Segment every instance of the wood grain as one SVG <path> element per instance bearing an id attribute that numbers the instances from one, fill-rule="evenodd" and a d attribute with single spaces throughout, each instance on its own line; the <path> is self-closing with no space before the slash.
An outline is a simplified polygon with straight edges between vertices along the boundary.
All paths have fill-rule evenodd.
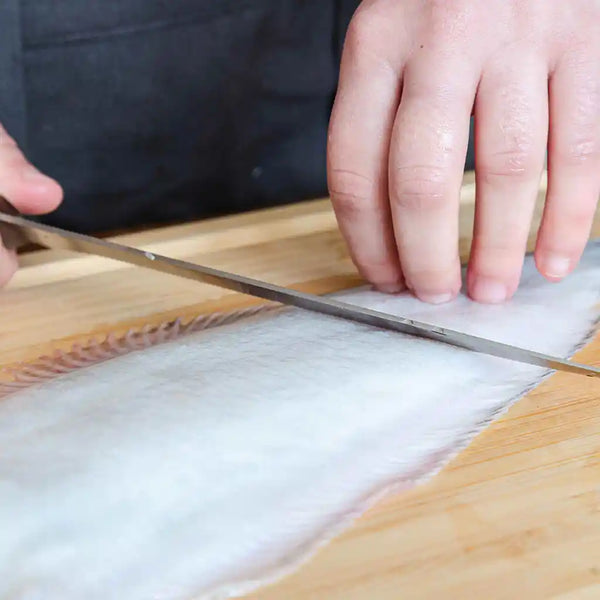
<path id="1" fill-rule="evenodd" d="M 580 600 L 600 598 L 600 391 L 595 381 L 558 373 L 529 395 L 479 437 L 430 483 L 381 503 L 294 574 L 248 597 L 257 600 L 483 599 Z M 93 257 L 42 250 L 22 257 L 22 269 L 0 299 L 0 364 L 6 367 L 111 331 L 118 332 L 150 323 L 247 305 L 255 301 L 222 290 Z M 122 236 L 118 240 L 155 252 L 192 260 L 321 294 L 360 283 L 344 247 L 327 200 Z M 473 175 L 466 175 L 462 196 L 460 249 L 463 260 L 468 256 L 473 219 Z M 600 340 L 595 341 L 576 357 L 583 362 L 600 365 Z M 529 245 L 532 250 L 545 187 L 544 180 Z M 597 218 L 593 234 L 600 237 L 600 222 Z"/>

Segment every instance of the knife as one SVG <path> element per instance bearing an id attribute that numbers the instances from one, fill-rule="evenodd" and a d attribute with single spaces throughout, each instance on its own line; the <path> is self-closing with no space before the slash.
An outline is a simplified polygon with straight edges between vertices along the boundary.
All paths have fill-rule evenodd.
<path id="1" fill-rule="evenodd" d="M 479 353 L 555 370 L 560 370 L 587 376 L 600 377 L 600 369 L 453 330 L 353 305 L 328 297 L 323 297 L 290 289 L 244 276 L 160 255 L 119 244 L 114 242 L 64 230 L 23 218 L 6 200 L 0 197 L 0 235 L 5 246 L 14 250 L 29 242 L 53 249 L 60 249 L 95 255 L 225 288 L 240 293 L 338 318 L 342 318 L 377 328 L 390 330 L 447 344 Z"/>

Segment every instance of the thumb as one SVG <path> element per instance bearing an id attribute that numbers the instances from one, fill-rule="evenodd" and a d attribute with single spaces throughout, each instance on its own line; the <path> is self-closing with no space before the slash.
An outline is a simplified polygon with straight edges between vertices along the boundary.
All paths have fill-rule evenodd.
<path id="1" fill-rule="evenodd" d="M 0 124 L 0 196 L 4 196 L 19 212 L 26 214 L 42 214 L 53 211 L 62 202 L 63 192 L 61 186 L 55 181 L 37 170 L 27 160 L 15 142 Z M 13 276 L 17 268 L 17 258 L 15 252 L 7 250 L 0 242 L 0 287 L 4 286 Z"/>
<path id="2" fill-rule="evenodd" d="M 0 195 L 5 197 L 19 212 L 26 214 L 43 214 L 55 210 L 62 201 L 63 193 L 61 186 L 54 180 L 38 171 L 25 157 L 15 142 L 0 124 Z"/>

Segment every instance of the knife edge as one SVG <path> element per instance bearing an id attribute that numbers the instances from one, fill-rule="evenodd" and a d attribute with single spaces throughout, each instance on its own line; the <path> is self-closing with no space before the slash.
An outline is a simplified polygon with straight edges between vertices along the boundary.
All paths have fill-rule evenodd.
<path id="1" fill-rule="evenodd" d="M 80 253 L 96 255 L 227 289 L 273 302 L 349 320 L 369 326 L 398 332 L 447 344 L 467 350 L 553 370 L 559 370 L 592 377 L 600 377 L 600 368 L 586 365 L 450 329 L 349 304 L 336 299 L 309 294 L 251 278 L 122 245 L 112 241 L 96 238 L 28 220 L 17 215 L 0 212 L 0 235 L 13 249 L 25 243 L 32 243 L 54 249 L 70 250 Z"/>

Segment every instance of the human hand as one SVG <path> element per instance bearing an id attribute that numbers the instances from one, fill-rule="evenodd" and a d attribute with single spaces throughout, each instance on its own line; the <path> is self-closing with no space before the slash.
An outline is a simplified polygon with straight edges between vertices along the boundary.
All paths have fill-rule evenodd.
<path id="1" fill-rule="evenodd" d="M 41 173 L 27 161 L 15 142 L 0 124 L 0 195 L 7 199 L 18 211 L 24 214 L 42 214 L 53 211 L 60 203 L 62 199 L 62 189 L 54 180 Z M 16 254 L 0 245 L 0 286 L 5 285 L 14 274 L 17 268 L 17 261 Z"/>
<path id="2" fill-rule="evenodd" d="M 328 181 L 334 209 L 353 258 L 364 277 L 382 291 L 399 291 L 405 283 L 421 300 L 438 303 L 452 299 L 461 288 L 458 240 L 459 195 L 467 146 L 470 115 L 475 116 L 476 220 L 466 286 L 471 297 L 480 302 L 501 302 L 511 297 L 518 286 L 532 215 L 547 147 L 549 184 L 546 204 L 534 254 L 539 271 L 549 280 L 558 281 L 575 268 L 589 236 L 600 188 L 600 0 L 583 0 L 363 0 L 347 32 L 338 91 L 331 119 L 328 152 Z"/>

